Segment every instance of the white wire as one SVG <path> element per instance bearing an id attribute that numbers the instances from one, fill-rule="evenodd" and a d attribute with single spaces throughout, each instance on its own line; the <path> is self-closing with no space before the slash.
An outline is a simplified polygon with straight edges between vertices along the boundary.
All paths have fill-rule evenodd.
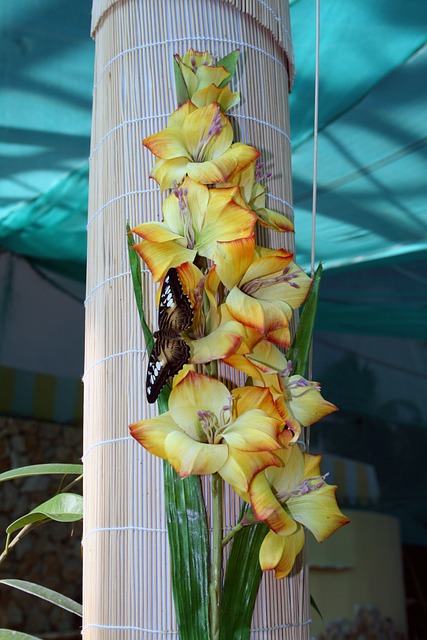
<path id="1" fill-rule="evenodd" d="M 313 137 L 313 178 L 312 201 L 312 222 L 311 245 L 311 276 L 313 279 L 315 272 L 315 255 L 316 233 L 317 201 L 317 178 L 318 156 L 318 123 L 319 101 L 319 83 L 320 49 L 320 0 L 316 0 L 316 25 L 315 48 L 315 77 L 314 100 L 314 114 Z M 308 379 L 312 380 L 313 364 L 313 345 L 311 342 L 308 360 L 307 373 Z M 309 452 L 310 440 L 310 429 L 308 426 L 305 431 L 305 439 L 306 451 Z"/>
<path id="2" fill-rule="evenodd" d="M 320 0 L 316 0 L 316 25 L 315 48 L 315 81 L 314 104 L 313 148 L 313 179 L 312 202 L 312 223 L 311 246 L 311 277 L 314 278 L 315 268 L 315 252 L 316 230 L 317 187 L 318 142 L 319 80 L 320 42 Z M 309 351 L 307 373 L 308 379 L 312 380 L 313 358 L 313 343 L 311 343 Z M 305 428 L 305 451 L 309 454 L 310 446 L 310 426 Z M 304 572 L 303 577 L 304 583 L 308 579 L 307 566 L 303 570 Z M 302 591 L 302 598 L 307 591 L 304 584 Z M 300 640 L 302 631 L 300 628 Z"/>
<path id="3" fill-rule="evenodd" d="M 311 250 L 311 277 L 313 277 L 315 272 L 315 252 L 316 230 L 317 187 L 318 146 L 318 123 L 319 101 L 319 72 L 320 50 L 320 0 L 316 0 L 316 23 L 315 64 L 315 84 L 314 107 L 313 159 L 313 181 L 312 204 L 312 227 Z"/>

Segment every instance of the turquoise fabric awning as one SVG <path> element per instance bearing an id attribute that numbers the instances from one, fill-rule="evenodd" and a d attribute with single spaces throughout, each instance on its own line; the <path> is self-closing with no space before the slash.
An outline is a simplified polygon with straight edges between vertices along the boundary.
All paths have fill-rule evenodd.
<path id="1" fill-rule="evenodd" d="M 427 3 L 422 0 L 361 0 L 356 3 L 338 3 L 333 0 L 321 0 L 321 24 L 318 201 L 316 259 L 325 263 L 324 298 L 319 308 L 319 328 L 370 334 L 407 335 L 416 327 L 416 338 L 427 337 L 427 290 L 424 277 L 427 254 L 427 191 L 425 175 L 427 156 L 427 82 Z M 52 270 L 83 281 L 85 273 L 88 163 L 93 65 L 93 44 L 90 39 L 90 4 L 85 0 L 28 0 L 24 3 L 3 3 L 0 8 L 0 69 L 2 80 L 0 105 L 0 249 L 18 253 Z M 315 5 L 311 0 L 294 0 L 291 4 L 292 27 L 297 71 L 291 101 L 297 258 L 305 269 L 310 265 L 315 43 Z M 385 327 L 380 318 L 391 316 L 404 305 L 405 314 Z M 410 272 L 408 278 L 396 274 L 396 267 Z"/>

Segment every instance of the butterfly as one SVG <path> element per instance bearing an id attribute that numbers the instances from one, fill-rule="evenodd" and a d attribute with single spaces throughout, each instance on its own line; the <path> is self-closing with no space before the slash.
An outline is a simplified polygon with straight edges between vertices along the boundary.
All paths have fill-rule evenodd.
<path id="1" fill-rule="evenodd" d="M 149 359 L 146 380 L 146 395 L 149 403 L 154 403 L 157 399 L 168 378 L 175 375 L 190 358 L 190 348 L 180 334 L 191 326 L 193 319 L 193 310 L 190 300 L 184 293 L 176 268 L 170 268 L 167 273 L 163 282 L 160 298 L 158 316 L 158 331 L 154 332 L 153 336 L 155 340 Z"/>

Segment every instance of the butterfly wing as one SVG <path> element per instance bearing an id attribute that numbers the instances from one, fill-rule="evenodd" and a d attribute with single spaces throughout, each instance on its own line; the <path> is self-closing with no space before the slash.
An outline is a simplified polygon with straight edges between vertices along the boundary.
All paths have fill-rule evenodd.
<path id="1" fill-rule="evenodd" d="M 162 288 L 159 305 L 159 334 L 166 335 L 171 337 L 175 335 L 178 336 L 181 331 L 184 331 L 190 327 L 193 319 L 193 309 L 189 299 L 183 292 L 182 286 L 175 268 L 170 268 L 165 277 Z"/>
<path id="2" fill-rule="evenodd" d="M 158 330 L 155 334 L 156 339 L 150 357 L 147 370 L 146 387 L 147 402 L 152 403 L 156 401 L 168 378 L 176 374 L 190 358 L 190 348 L 180 334 L 191 326 L 193 318 L 193 310 L 189 299 L 183 292 L 176 268 L 171 268 L 167 273 L 163 283 L 160 297 L 159 308 Z"/>
<path id="3" fill-rule="evenodd" d="M 149 403 L 154 403 L 157 399 L 161 391 L 169 378 L 179 372 L 190 356 L 190 348 L 183 338 L 170 338 L 159 336 L 154 345 L 150 358 L 147 371 L 146 388 L 146 395 Z"/>

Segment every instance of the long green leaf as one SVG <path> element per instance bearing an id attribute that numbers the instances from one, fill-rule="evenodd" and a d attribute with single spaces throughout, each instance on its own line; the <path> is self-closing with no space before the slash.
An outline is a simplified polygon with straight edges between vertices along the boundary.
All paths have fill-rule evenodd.
<path id="1" fill-rule="evenodd" d="M 256 525 L 244 527 L 233 537 L 231 550 L 227 563 L 222 597 L 221 614 L 220 640 L 249 640 L 251 622 L 254 606 L 262 575 L 259 563 L 259 550 L 263 540 L 268 531 L 268 526 L 262 523 Z M 249 505 L 244 505 L 241 515 L 249 510 Z"/>
<path id="2" fill-rule="evenodd" d="M 83 465 L 78 464 L 49 463 L 51 464 L 43 464 L 26 466 L 9 470 L 0 474 L 0 482 L 26 477 L 32 476 L 52 474 L 71 475 L 81 475 L 83 472 Z"/>
<path id="3" fill-rule="evenodd" d="M 299 320 L 297 330 L 291 346 L 287 354 L 288 359 L 292 361 L 293 367 L 292 372 L 303 376 L 305 374 L 314 331 L 319 293 L 322 271 L 322 264 L 319 264 L 315 274 L 311 288 Z"/>
<path id="4" fill-rule="evenodd" d="M 144 312 L 143 301 L 142 281 L 141 274 L 141 261 L 139 255 L 134 248 L 135 241 L 130 231 L 129 225 L 127 225 L 128 237 L 128 247 L 129 259 L 136 303 L 140 319 L 148 354 L 150 354 L 154 342 L 152 333 L 146 321 Z"/>
<path id="5" fill-rule="evenodd" d="M 68 493 L 62 493 L 53 497 L 35 508 L 27 514 L 16 520 L 7 527 L 6 532 L 9 535 L 29 524 L 45 521 L 49 519 L 62 522 L 74 522 L 82 519 L 83 515 L 83 500 L 81 495 Z"/>
<path id="6" fill-rule="evenodd" d="M 209 636 L 209 535 L 206 518 L 206 510 L 199 476 L 189 476 L 182 481 L 169 463 L 164 461 L 164 479 L 165 501 L 172 572 L 172 587 L 180 640 L 206 640 Z M 158 399 L 158 407 L 160 415 L 168 410 L 169 387 L 164 387 Z"/>
<path id="7" fill-rule="evenodd" d="M 82 605 L 60 593 L 40 585 L 27 581 L 15 579 L 1 579 L 0 583 L 20 590 L 40 598 L 79 616 L 82 617 Z"/>
<path id="8" fill-rule="evenodd" d="M 208 546 L 209 540 L 205 509 L 199 476 L 190 476 L 181 480 L 168 462 L 164 462 L 164 480 L 169 542 L 171 554 L 173 594 L 180 640 L 207 640 L 209 635 L 208 567 L 209 569 Z"/>
<path id="9" fill-rule="evenodd" d="M 0 629 L 0 640 L 42 640 L 38 637 L 34 636 L 24 633 L 7 629 Z"/>
<path id="10" fill-rule="evenodd" d="M 323 617 L 319 608 L 315 600 L 311 594 L 310 596 L 310 603 L 311 605 L 320 617 L 323 622 Z"/>

